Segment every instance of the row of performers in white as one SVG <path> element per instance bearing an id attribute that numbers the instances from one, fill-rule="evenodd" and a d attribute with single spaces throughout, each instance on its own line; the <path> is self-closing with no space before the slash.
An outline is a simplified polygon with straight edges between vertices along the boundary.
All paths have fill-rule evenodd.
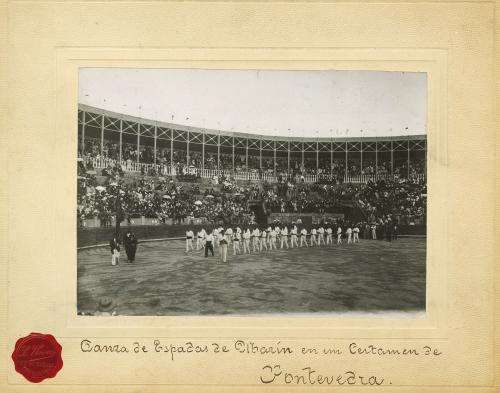
<path id="1" fill-rule="evenodd" d="M 240 243 L 243 248 L 243 253 L 260 252 L 264 250 L 270 250 L 277 249 L 279 244 L 280 248 L 283 249 L 316 246 L 333 244 L 333 229 L 329 227 L 312 228 L 309 233 L 305 227 L 300 230 L 294 225 L 289 231 L 286 226 L 282 227 L 277 226 L 273 229 L 271 226 L 266 229 L 260 230 L 256 228 L 252 230 L 248 229 L 244 230 L 237 226 L 236 229 L 219 227 L 207 232 L 202 228 L 195 234 L 190 228 L 186 232 L 186 252 L 194 251 L 194 240 L 196 240 L 196 250 L 198 251 L 205 248 L 207 242 L 216 246 L 222 246 L 232 243 L 234 254 L 241 253 Z M 359 234 L 360 230 L 356 225 L 354 228 L 348 227 L 345 232 L 345 236 L 348 244 L 359 242 Z M 341 244 L 344 233 L 341 227 L 338 227 L 336 233 L 336 243 Z"/>

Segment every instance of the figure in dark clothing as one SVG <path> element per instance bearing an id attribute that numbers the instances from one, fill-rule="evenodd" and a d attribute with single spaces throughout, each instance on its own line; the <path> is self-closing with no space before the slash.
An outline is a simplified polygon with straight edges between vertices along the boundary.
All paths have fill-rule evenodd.
<path id="1" fill-rule="evenodd" d="M 393 239 L 396 240 L 398 239 L 398 227 L 397 223 L 395 223 L 393 229 Z"/>
<path id="2" fill-rule="evenodd" d="M 213 233 L 208 233 L 206 237 L 205 248 L 205 257 L 208 257 L 208 252 L 210 251 L 212 256 L 214 256 L 214 251 L 213 247 L 214 237 Z"/>
<path id="3" fill-rule="evenodd" d="M 137 240 L 134 234 L 129 230 L 125 233 L 123 240 L 123 242 L 127 256 L 128 261 L 130 262 L 134 262 L 135 260 L 135 256 L 137 248 Z"/>
<path id="4" fill-rule="evenodd" d="M 393 229 L 393 225 L 390 221 L 388 222 L 387 222 L 385 226 L 386 235 L 386 239 L 389 243 L 390 242 L 392 241 Z"/>

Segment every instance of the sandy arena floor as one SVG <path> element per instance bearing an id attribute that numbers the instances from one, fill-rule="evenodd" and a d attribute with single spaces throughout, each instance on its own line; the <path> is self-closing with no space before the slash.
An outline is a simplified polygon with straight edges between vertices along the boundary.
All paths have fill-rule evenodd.
<path id="1" fill-rule="evenodd" d="M 100 297 L 111 297 L 116 305 L 115 311 L 120 315 L 183 315 L 238 314 L 358 312 L 403 311 L 425 311 L 426 263 L 425 239 L 405 238 L 390 243 L 383 241 L 362 241 L 354 245 L 326 246 L 267 252 L 257 254 L 233 256 L 230 245 L 228 264 L 218 263 L 217 248 L 215 257 L 204 258 L 200 252 L 185 253 L 183 241 L 166 241 L 139 244 L 135 263 L 127 263 L 124 250 L 119 266 L 111 266 L 109 247 L 78 251 L 78 311 L 87 313 L 95 311 Z"/>

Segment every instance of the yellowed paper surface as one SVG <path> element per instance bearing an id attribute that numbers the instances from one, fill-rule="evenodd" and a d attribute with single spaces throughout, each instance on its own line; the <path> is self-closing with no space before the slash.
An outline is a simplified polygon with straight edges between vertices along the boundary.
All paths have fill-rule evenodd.
<path id="1" fill-rule="evenodd" d="M 385 381 L 376 391 L 427 392 L 494 392 L 498 374 L 495 328 L 495 242 L 495 124 L 494 112 L 495 2 L 335 3 L 73 2 L 13 1 L 0 8 L 5 16 L 6 41 L 7 111 L 2 117 L 2 187 L 8 198 L 1 199 L 2 225 L 2 253 L 3 333 L 1 391 L 196 391 L 313 390 L 366 391 L 358 376 Z M 76 316 L 76 228 L 75 224 L 78 75 L 79 67 L 344 70 L 418 71 L 428 73 L 428 174 L 427 311 L 424 319 L 403 319 L 311 317 L 127 317 L 89 319 Z M 10 357 L 17 339 L 33 332 L 53 334 L 63 348 L 63 367 L 56 377 L 33 385 L 16 372 Z M 292 353 L 263 354 L 245 353 L 242 342 L 268 348 L 290 347 Z M 312 383 L 307 375 L 312 369 L 316 374 L 342 376 L 342 386 Z M 128 353 L 85 353 L 91 345 L 127 347 Z M 406 354 L 352 354 L 351 349 L 372 347 Z M 184 353 L 191 344 L 208 351 Z M 357 375 L 356 384 L 350 385 L 349 372 Z M 284 372 L 273 378 L 276 369 Z"/>

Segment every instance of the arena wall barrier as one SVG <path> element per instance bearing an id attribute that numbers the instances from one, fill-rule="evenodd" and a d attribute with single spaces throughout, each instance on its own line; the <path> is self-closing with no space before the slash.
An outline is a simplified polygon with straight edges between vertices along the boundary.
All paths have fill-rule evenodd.
<path id="1" fill-rule="evenodd" d="M 191 229 L 195 233 L 201 228 L 210 228 L 213 226 L 191 225 L 162 225 L 158 226 L 144 225 L 139 225 L 131 228 L 139 241 L 173 240 L 184 239 L 187 228 Z M 78 228 L 77 233 L 77 247 L 79 250 L 87 248 L 100 247 L 108 246 L 110 240 L 113 235 L 115 227 L 100 227 L 98 228 Z M 403 237 L 408 236 L 422 237 L 426 236 L 426 229 L 425 225 L 400 225 L 398 235 Z M 121 235 L 123 235 L 128 228 L 127 226 L 121 226 Z M 363 238 L 363 232 L 362 230 L 359 237 Z M 238 225 L 232 225 L 233 228 Z M 298 225 L 300 231 L 301 226 Z"/>

